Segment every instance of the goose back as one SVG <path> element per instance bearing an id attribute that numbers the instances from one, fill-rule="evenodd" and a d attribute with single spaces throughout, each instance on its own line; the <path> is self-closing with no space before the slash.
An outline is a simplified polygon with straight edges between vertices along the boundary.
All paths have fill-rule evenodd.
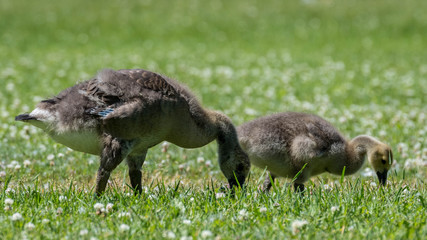
<path id="1" fill-rule="evenodd" d="M 254 164 L 262 168 L 268 167 L 271 172 L 275 173 L 279 176 L 294 176 L 304 165 L 308 160 L 312 161 L 310 165 L 313 169 L 321 169 L 320 172 L 325 170 L 322 168 L 317 168 L 317 163 L 321 165 L 327 159 L 341 158 L 345 155 L 346 149 L 346 140 L 329 122 L 315 115 L 305 113 L 285 112 L 262 117 L 246 123 L 237 128 L 240 143 Z"/>

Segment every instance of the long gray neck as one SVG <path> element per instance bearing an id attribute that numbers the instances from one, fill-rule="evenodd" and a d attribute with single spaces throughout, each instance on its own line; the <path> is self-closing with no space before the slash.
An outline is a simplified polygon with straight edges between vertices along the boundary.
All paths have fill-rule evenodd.
<path id="1" fill-rule="evenodd" d="M 219 113 L 218 112 L 216 120 L 216 124 L 218 132 L 217 133 L 217 137 L 218 149 L 220 157 L 228 155 L 228 153 L 236 151 L 242 151 L 238 142 L 238 139 L 236 130 L 230 119 L 224 115 Z"/>
<path id="2" fill-rule="evenodd" d="M 236 130 L 230 119 L 221 113 L 217 113 L 215 123 L 217 127 L 217 137 L 219 161 L 221 169 L 224 174 L 229 181 L 234 181 L 236 176 L 242 184 L 245 178 L 248 173 L 250 166 L 249 158 L 248 157 L 239 144 Z"/>
<path id="3" fill-rule="evenodd" d="M 348 155 L 346 163 L 346 169 L 345 174 L 352 174 L 359 170 L 362 166 L 365 160 L 367 154 L 369 154 L 370 150 L 374 148 L 379 142 L 375 138 L 365 135 L 360 135 L 351 140 L 348 145 L 347 153 Z"/>

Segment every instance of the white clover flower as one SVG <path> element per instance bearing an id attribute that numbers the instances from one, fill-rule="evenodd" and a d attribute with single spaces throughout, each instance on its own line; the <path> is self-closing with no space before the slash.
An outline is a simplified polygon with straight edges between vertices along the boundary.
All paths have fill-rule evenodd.
<path id="1" fill-rule="evenodd" d="M 81 229 L 79 233 L 81 237 L 82 236 L 83 236 L 88 234 L 88 230 L 86 229 L 82 229 L 82 231 Z"/>
<path id="2" fill-rule="evenodd" d="M 213 233 L 211 231 L 207 230 L 203 230 L 200 235 L 202 238 L 207 238 L 213 236 Z"/>
<path id="3" fill-rule="evenodd" d="M 9 198 L 6 198 L 5 201 L 5 205 L 12 205 L 14 202 L 14 200 Z"/>
<path id="4" fill-rule="evenodd" d="M 177 200 L 174 202 L 174 203 L 176 207 L 180 209 L 181 213 L 184 213 L 186 209 L 183 203 Z"/>
<path id="5" fill-rule="evenodd" d="M 191 197 L 190 200 L 192 202 L 195 200 L 194 197 Z"/>
<path id="6" fill-rule="evenodd" d="M 342 117 L 339 117 L 338 121 L 341 123 L 343 123 L 347 121 L 347 118 L 344 116 L 340 116 Z"/>
<path id="7" fill-rule="evenodd" d="M 239 215 L 244 216 L 248 216 L 248 212 L 244 209 L 243 209 L 239 211 Z"/>
<path id="8" fill-rule="evenodd" d="M 179 239 L 182 240 L 192 240 L 194 239 L 190 236 L 183 236 Z"/>
<path id="9" fill-rule="evenodd" d="M 57 209 L 57 214 L 62 214 L 63 213 L 63 209 L 60 207 L 58 208 Z"/>
<path id="10" fill-rule="evenodd" d="M 255 109 L 251 108 L 248 108 L 248 107 L 244 109 L 245 114 L 248 115 L 253 116 L 257 115 L 257 111 Z"/>
<path id="11" fill-rule="evenodd" d="M 262 213 L 267 211 L 267 208 L 265 207 L 262 207 L 258 210 Z"/>
<path id="12" fill-rule="evenodd" d="M 18 164 L 19 166 L 19 162 L 18 162 L 14 160 L 15 161 L 11 161 L 6 167 L 12 169 L 14 169 Z"/>
<path id="13" fill-rule="evenodd" d="M 13 221 L 19 221 L 23 219 L 22 215 L 20 213 L 16 213 L 14 214 L 9 218 Z"/>
<path id="14" fill-rule="evenodd" d="M 51 221 L 48 219 L 42 219 L 42 223 L 45 224 L 47 224 Z"/>
<path id="15" fill-rule="evenodd" d="M 106 205 L 106 209 L 107 213 L 112 211 L 113 210 L 114 204 L 113 203 L 109 203 Z"/>
<path id="16" fill-rule="evenodd" d="M 31 165 L 31 161 L 27 160 L 26 159 L 23 163 L 24 167 L 26 167 L 26 168 L 30 166 Z"/>
<path id="17" fill-rule="evenodd" d="M 149 191 L 148 187 L 144 186 L 143 188 L 142 186 L 142 190 L 146 193 L 150 192 Z"/>
<path id="18" fill-rule="evenodd" d="M 423 161 L 421 158 L 417 158 L 415 159 L 407 159 L 405 162 L 404 167 L 407 169 L 422 167 L 426 167 L 427 165 L 427 161 Z"/>
<path id="19" fill-rule="evenodd" d="M 371 177 L 375 176 L 375 171 L 368 167 L 366 168 L 365 168 L 361 174 L 363 177 Z"/>
<path id="20" fill-rule="evenodd" d="M 104 208 L 104 204 L 100 203 L 96 203 L 95 205 L 94 203 L 94 208 L 97 210 L 102 210 L 100 209 Z"/>
<path id="21" fill-rule="evenodd" d="M 181 171 L 185 169 L 186 165 L 184 164 L 180 164 L 179 166 L 178 164 L 178 169 Z"/>
<path id="22" fill-rule="evenodd" d="M 203 163 L 205 161 L 203 157 L 198 157 L 197 159 L 197 163 Z"/>
<path id="23" fill-rule="evenodd" d="M 0 171 L 0 178 L 2 178 L 6 176 L 6 172 L 4 171 Z"/>
<path id="24" fill-rule="evenodd" d="M 211 161 L 209 160 L 205 162 L 205 166 L 208 167 L 212 167 L 213 166 Z"/>
<path id="25" fill-rule="evenodd" d="M 423 145 L 419 142 L 417 142 L 413 147 L 414 150 L 416 151 L 421 149 L 421 145 Z"/>
<path id="26" fill-rule="evenodd" d="M 80 207 L 79 207 L 78 211 L 80 214 L 84 214 L 86 212 L 86 208 L 82 206 Z"/>
<path id="27" fill-rule="evenodd" d="M 181 222 L 186 225 L 190 225 L 192 223 L 191 220 L 189 220 L 185 219 Z"/>
<path id="28" fill-rule="evenodd" d="M 157 197 L 155 194 L 152 194 L 148 195 L 148 197 L 150 200 L 154 200 L 158 198 Z"/>
<path id="29" fill-rule="evenodd" d="M 119 219 L 120 218 L 125 217 L 129 217 L 132 215 L 128 212 L 122 212 L 118 214 Z"/>
<path id="30" fill-rule="evenodd" d="M 58 153 L 57 157 L 61 158 L 65 156 L 63 153 Z"/>
<path id="31" fill-rule="evenodd" d="M 119 227 L 119 231 L 122 232 L 128 231 L 130 228 L 129 226 L 125 224 L 121 224 Z"/>
<path id="32" fill-rule="evenodd" d="M 371 181 L 370 186 L 375 187 L 377 187 L 377 183 L 376 182 L 372 182 Z"/>
<path id="33" fill-rule="evenodd" d="M 62 202 L 67 200 L 67 197 L 62 195 L 60 196 L 59 197 L 59 201 L 61 201 Z"/>
<path id="34" fill-rule="evenodd" d="M 52 160 L 53 160 L 55 156 L 53 154 L 49 154 L 47 157 L 47 160 L 51 161 Z"/>
<path id="35" fill-rule="evenodd" d="M 242 219 L 247 219 L 249 215 L 249 213 L 244 209 L 242 210 L 240 210 L 239 213 L 239 219 L 244 220 Z"/>
<path id="36" fill-rule="evenodd" d="M 309 223 L 305 220 L 294 220 L 296 221 L 292 222 L 291 226 L 292 230 L 292 233 L 295 234 L 299 232 L 302 227 L 308 224 Z"/>
<path id="37" fill-rule="evenodd" d="M 1 116 L 1 117 L 6 118 L 8 118 L 10 115 L 10 113 L 4 109 L 2 109 Z"/>
<path id="38" fill-rule="evenodd" d="M 5 191 L 6 194 L 13 193 L 11 194 L 15 193 L 15 190 L 11 188 L 7 188 Z"/>
<path id="39" fill-rule="evenodd" d="M 332 206 L 331 209 L 332 212 L 334 212 L 338 210 L 339 210 L 339 206 Z"/>
<path id="40" fill-rule="evenodd" d="M 21 169 L 21 165 L 17 164 L 18 165 L 15 165 L 14 169 L 16 170 L 20 170 Z"/>
<path id="41" fill-rule="evenodd" d="M 29 230 L 33 230 L 35 227 L 35 225 L 31 222 L 27 222 L 29 223 L 25 224 L 25 229 Z"/>
<path id="42" fill-rule="evenodd" d="M 6 88 L 5 89 L 10 92 L 14 91 L 15 87 L 16 86 L 12 83 L 10 82 L 6 84 Z"/>
<path id="43" fill-rule="evenodd" d="M 166 153 L 169 147 L 169 143 L 165 141 L 162 143 L 162 147 L 161 151 L 164 153 Z"/>
<path id="44" fill-rule="evenodd" d="M 163 234 L 163 236 L 166 238 L 173 239 L 177 238 L 176 237 L 175 233 L 171 231 L 168 231 Z"/>
<path id="45" fill-rule="evenodd" d="M 219 193 L 215 193 L 217 194 L 215 195 L 217 199 L 222 198 L 223 198 L 227 195 L 226 194 L 222 192 L 217 192 Z"/>

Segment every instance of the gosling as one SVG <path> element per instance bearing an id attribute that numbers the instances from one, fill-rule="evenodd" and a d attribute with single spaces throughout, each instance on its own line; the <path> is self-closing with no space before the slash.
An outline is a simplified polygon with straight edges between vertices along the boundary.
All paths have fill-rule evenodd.
<path id="1" fill-rule="evenodd" d="M 97 173 L 95 192 L 99 196 L 104 192 L 111 172 L 126 158 L 128 166 L 131 185 L 136 194 L 142 192 L 141 177 L 141 168 L 146 157 L 147 150 L 163 141 L 167 141 L 184 148 L 196 148 L 201 147 L 216 139 L 217 141 L 220 168 L 227 179 L 230 187 L 243 185 L 250 169 L 250 161 L 239 145 L 236 131 L 230 119 L 222 113 L 204 109 L 193 95 L 187 88 L 176 81 L 156 73 L 140 69 L 122 70 L 117 71 L 106 69 L 99 72 L 95 77 L 64 90 L 53 98 L 41 101 L 31 113 L 18 115 L 15 120 L 29 123 L 42 129 L 57 142 L 78 151 L 100 156 L 100 166 Z"/>
<path id="2" fill-rule="evenodd" d="M 249 157 L 252 164 L 263 169 L 266 169 L 268 173 L 263 185 L 263 190 L 268 192 L 275 178 L 280 177 L 293 178 L 297 176 L 294 181 L 294 190 L 299 191 L 304 191 L 304 183 L 311 177 L 326 172 L 339 175 L 343 174 L 348 175 L 353 174 L 361 168 L 367 155 L 370 163 L 377 175 L 381 185 L 386 185 L 387 173 L 393 162 L 392 150 L 389 146 L 372 137 L 364 135 L 358 136 L 348 142 L 330 123 L 316 115 L 292 112 L 285 112 L 259 118 L 241 125 L 237 129 L 240 144 Z"/>

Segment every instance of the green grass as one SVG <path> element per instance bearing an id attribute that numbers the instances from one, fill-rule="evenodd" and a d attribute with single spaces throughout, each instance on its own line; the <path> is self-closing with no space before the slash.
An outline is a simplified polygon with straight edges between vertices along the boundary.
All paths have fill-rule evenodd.
<path id="1" fill-rule="evenodd" d="M 0 123 L 0 232 L 3 239 L 116 239 L 120 238 L 141 239 L 175 238 L 180 239 L 322 239 L 340 238 L 367 239 L 420 239 L 427 235 L 426 213 L 427 191 L 425 180 L 427 176 L 427 30 L 426 1 L 343 1 L 324 0 L 300 1 L 147 1 L 114 0 L 102 1 L 46 1 L 1 0 L 0 5 Z M 39 130 L 14 121 L 14 116 L 31 110 L 39 100 L 52 96 L 68 86 L 89 78 L 102 68 L 144 68 L 170 76 L 189 86 L 206 107 L 223 111 L 238 125 L 253 118 L 281 111 L 301 111 L 315 113 L 329 120 L 349 138 L 361 134 L 373 135 L 392 146 L 396 161 L 387 188 L 379 188 L 367 165 L 358 173 L 345 178 L 324 174 L 307 183 L 307 191 L 303 198 L 287 187 L 288 180 L 279 180 L 269 195 L 258 193 L 263 177 L 263 170 L 253 169 L 246 189 L 234 198 L 218 194 L 225 180 L 218 167 L 215 142 L 199 149 L 185 150 L 171 145 L 165 153 L 159 145 L 150 150 L 143 168 L 145 193 L 135 198 L 128 187 L 127 167 L 123 164 L 114 171 L 105 195 L 99 199 L 93 199 L 94 180 L 98 164 L 97 157 L 72 151 L 54 142 Z M 111 210 L 98 211 L 94 208 L 95 203 L 114 204 Z M 296 228 L 296 220 L 303 221 L 302 227 Z"/>

